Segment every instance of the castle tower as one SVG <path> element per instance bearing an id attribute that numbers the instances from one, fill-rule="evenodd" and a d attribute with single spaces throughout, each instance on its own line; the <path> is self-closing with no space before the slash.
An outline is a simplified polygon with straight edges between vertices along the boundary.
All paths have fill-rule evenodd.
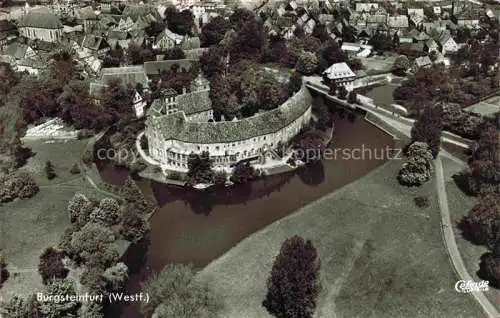
<path id="1" fill-rule="evenodd" d="M 162 89 L 161 94 L 164 102 L 165 108 L 165 113 L 168 114 L 173 113 L 178 111 L 177 95 L 178 95 L 176 91 L 172 88 Z"/>

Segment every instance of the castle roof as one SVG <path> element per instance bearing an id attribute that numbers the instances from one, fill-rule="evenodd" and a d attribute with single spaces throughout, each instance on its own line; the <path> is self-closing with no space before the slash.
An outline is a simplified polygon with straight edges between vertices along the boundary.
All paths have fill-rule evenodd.
<path id="1" fill-rule="evenodd" d="M 167 115 L 156 117 L 151 117 L 148 124 L 152 125 L 152 129 L 157 129 L 165 140 L 178 140 L 190 143 L 202 144 L 217 143 L 227 143 L 241 141 L 276 132 L 292 123 L 305 113 L 310 107 L 312 102 L 312 98 L 307 88 L 303 87 L 300 91 L 293 96 L 286 102 L 275 109 L 255 115 L 251 117 L 240 120 L 216 122 L 187 122 L 183 111 Z"/>

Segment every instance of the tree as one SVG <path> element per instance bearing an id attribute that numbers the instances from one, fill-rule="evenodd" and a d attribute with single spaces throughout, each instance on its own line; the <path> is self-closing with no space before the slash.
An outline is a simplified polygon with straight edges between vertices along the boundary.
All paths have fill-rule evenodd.
<path id="1" fill-rule="evenodd" d="M 339 89 L 338 93 L 338 97 L 343 100 L 345 100 L 347 98 L 348 92 L 346 88 L 344 87 L 346 86 L 340 86 Z"/>
<path id="2" fill-rule="evenodd" d="M 216 75 L 224 73 L 226 66 L 226 61 L 227 51 L 223 47 L 219 46 L 212 46 L 208 51 L 204 52 L 200 58 L 200 65 L 203 72 L 206 77 L 210 79 Z"/>
<path id="3" fill-rule="evenodd" d="M 83 258 L 88 260 L 90 255 L 104 248 L 108 244 L 114 242 L 116 238 L 111 230 L 103 224 L 99 223 L 90 222 L 85 225 L 80 231 L 75 232 L 72 236 L 71 244 L 72 250 Z"/>
<path id="4" fill-rule="evenodd" d="M 135 182 L 131 177 L 132 176 L 128 176 L 126 179 L 124 184 L 122 188 L 122 193 L 124 198 L 126 202 L 131 203 L 133 203 L 144 199 L 144 196 L 142 192 Z"/>
<path id="5" fill-rule="evenodd" d="M 40 311 L 44 317 L 68 317 L 75 316 L 81 304 L 77 301 L 73 301 L 67 298 L 61 302 L 53 301 L 49 301 L 40 303 Z M 69 296 L 76 295 L 73 281 L 66 279 L 55 279 L 45 286 L 44 294 L 47 295 L 61 296 L 64 295 L 64 297 Z"/>
<path id="6" fill-rule="evenodd" d="M 297 235 L 288 239 L 284 242 L 278 255 L 275 260 L 267 283 L 268 291 L 265 299 L 262 304 L 270 313 L 277 317 L 302 318 L 313 317 L 314 312 L 316 305 L 316 299 L 319 293 L 320 288 L 319 279 L 319 272 L 320 264 L 316 249 L 309 240 L 305 240 Z"/>
<path id="7" fill-rule="evenodd" d="M 117 201 L 111 198 L 105 198 L 100 201 L 99 206 L 95 208 L 90 215 L 89 219 L 93 222 L 102 222 L 107 225 L 114 225 L 118 223 L 120 218 L 120 206 Z"/>
<path id="8" fill-rule="evenodd" d="M 102 106 L 106 113 L 111 119 L 112 124 L 122 118 L 126 119 L 134 117 L 133 110 L 133 100 L 134 90 L 132 87 L 124 85 L 121 80 L 113 80 L 109 82 L 107 87 L 104 91 Z"/>
<path id="9" fill-rule="evenodd" d="M 243 25 L 241 29 L 237 31 L 237 35 L 230 45 L 229 51 L 230 55 L 230 62 L 233 64 L 243 60 L 247 60 L 260 61 L 263 51 L 266 37 L 262 22 L 255 20 L 250 20 Z"/>
<path id="10" fill-rule="evenodd" d="M 305 75 L 312 75 L 316 70 L 318 66 L 318 59 L 314 53 L 308 51 L 304 51 L 299 57 L 295 67 L 296 71 Z"/>
<path id="11" fill-rule="evenodd" d="M 302 86 L 302 76 L 301 74 L 297 72 L 293 72 L 289 80 L 288 85 L 288 90 L 290 95 L 295 93 L 299 91 Z"/>
<path id="12" fill-rule="evenodd" d="M 32 197 L 38 193 L 39 189 L 32 176 L 27 173 L 23 172 L 13 172 L 8 174 L 4 174 L 0 173 L 0 202 L 9 202 L 17 198 L 23 199 Z"/>
<path id="13" fill-rule="evenodd" d="M 45 171 L 48 179 L 50 180 L 54 179 L 57 175 L 55 171 L 54 165 L 53 165 L 51 161 L 47 161 L 45 167 Z"/>
<path id="14" fill-rule="evenodd" d="M 164 60 L 172 60 L 185 59 L 185 54 L 183 50 L 179 47 L 175 47 L 168 49 L 165 53 Z"/>
<path id="15" fill-rule="evenodd" d="M 122 262 L 120 262 L 115 265 L 106 269 L 104 272 L 103 276 L 108 283 L 109 289 L 114 291 L 118 291 L 124 288 L 126 282 L 128 278 L 128 267 Z"/>
<path id="16" fill-rule="evenodd" d="M 348 95 L 347 101 L 352 104 L 358 103 L 357 102 L 357 93 L 353 91 L 350 91 Z"/>
<path id="17" fill-rule="evenodd" d="M 248 183 L 254 180 L 256 176 L 256 172 L 254 168 L 250 165 L 249 161 L 245 163 L 240 163 L 236 165 L 233 169 L 231 177 L 231 181 L 237 184 L 243 184 Z"/>
<path id="18" fill-rule="evenodd" d="M 81 172 L 80 168 L 79 168 L 77 163 L 75 163 L 72 167 L 70 171 L 71 174 L 80 174 Z"/>
<path id="19" fill-rule="evenodd" d="M 194 276 L 192 266 L 190 266 L 179 264 L 168 264 L 158 273 L 154 273 L 152 276 L 148 278 L 146 282 L 141 284 L 141 290 L 149 295 L 149 302 L 141 302 L 141 312 L 146 316 L 151 316 L 158 305 L 168 301 L 168 299 L 174 295 L 181 295 L 185 293 Z"/>
<path id="20" fill-rule="evenodd" d="M 143 219 L 136 211 L 133 205 L 128 205 L 124 207 L 124 209 L 120 226 L 120 234 L 127 240 L 131 242 L 137 242 L 141 240 L 146 234 L 149 230 L 148 222 Z"/>
<path id="21" fill-rule="evenodd" d="M 221 16 L 216 16 L 218 17 L 213 18 L 207 23 L 203 26 L 201 31 L 200 38 L 201 42 L 204 47 L 208 47 L 219 43 L 224 37 L 224 36 L 230 27 L 230 22 L 225 19 L 225 18 Z"/>
<path id="22" fill-rule="evenodd" d="M 9 301 L 0 304 L 2 308 L 2 314 L 4 318 L 11 318 L 28 317 L 39 318 L 43 316 L 40 310 L 40 305 L 37 300 L 35 295 L 31 295 L 26 299 L 16 296 L 12 297 Z"/>
<path id="23" fill-rule="evenodd" d="M 487 253 L 482 255 L 480 264 L 479 265 L 480 268 L 478 272 L 478 276 L 483 279 L 489 281 L 491 286 L 495 288 L 500 288 L 500 257 L 496 256 L 492 253 Z"/>
<path id="24" fill-rule="evenodd" d="M 500 238 L 498 233 L 500 222 L 500 203 L 497 194 L 494 192 L 490 192 L 480 197 L 479 201 L 471 208 L 467 216 L 462 219 L 460 223 L 460 227 L 464 233 L 465 236 L 474 243 L 484 245 L 492 249 L 498 244 Z"/>
<path id="25" fill-rule="evenodd" d="M 399 172 L 398 179 L 401 184 L 406 185 L 415 186 L 419 186 L 429 180 L 430 178 L 432 154 L 427 144 L 420 142 L 415 142 L 410 145 L 408 152 L 408 159 L 402 166 Z"/>
<path id="26" fill-rule="evenodd" d="M 212 161 L 208 152 L 204 150 L 201 154 L 197 154 L 193 153 L 189 155 L 188 160 L 188 170 L 187 174 L 188 178 L 192 179 L 193 182 L 198 183 L 211 183 L 213 179 Z"/>
<path id="27" fill-rule="evenodd" d="M 214 291 L 210 290 L 207 285 L 193 281 L 194 273 L 192 266 L 179 264 L 168 264 L 158 273 L 153 274 L 146 282 L 142 284 L 142 291 L 149 295 L 149 302 L 141 302 L 141 312 L 146 316 L 150 316 L 154 313 L 159 318 L 176 317 L 211 318 L 215 318 L 221 306 L 219 298 L 215 295 Z"/>
<path id="28" fill-rule="evenodd" d="M 190 35 L 194 26 L 194 17 L 190 10 L 186 9 L 187 10 L 180 11 L 173 6 L 169 6 L 165 12 L 165 19 L 167 22 L 168 27 L 171 31 L 180 35 Z"/>
<path id="29" fill-rule="evenodd" d="M 324 43 L 321 47 L 317 52 L 319 63 L 319 71 L 324 71 L 330 66 L 335 63 L 346 62 L 348 61 L 348 57 L 346 53 L 341 50 L 341 48 L 337 42 L 333 40 L 329 40 L 328 42 Z"/>
<path id="30" fill-rule="evenodd" d="M 392 69 L 393 74 L 397 75 L 398 76 L 405 76 L 406 72 L 410 67 L 410 63 L 408 57 L 405 55 L 399 55 L 394 62 Z"/>
<path id="31" fill-rule="evenodd" d="M 374 36 L 372 36 L 368 43 L 368 44 L 372 45 L 375 51 L 382 52 L 390 51 L 393 47 L 393 40 L 390 36 L 385 33 L 381 32 L 377 32 Z"/>
<path id="32" fill-rule="evenodd" d="M 439 152 L 440 147 L 441 135 L 443 128 L 443 121 L 442 123 L 443 111 L 442 104 L 438 103 L 433 106 L 426 107 L 420 115 L 418 119 L 414 124 L 411 131 L 412 142 L 418 141 L 427 143 L 428 144 L 434 158 L 436 157 Z"/>
<path id="33" fill-rule="evenodd" d="M 51 247 L 49 247 L 41 254 L 40 258 L 40 262 L 38 267 L 38 271 L 40 274 L 44 283 L 47 284 L 49 280 L 54 279 L 61 279 L 66 278 L 69 271 L 64 265 L 62 261 L 64 257 L 64 252 L 57 251 Z"/>
<path id="34" fill-rule="evenodd" d="M 85 225 L 90 219 L 90 215 L 94 207 L 92 201 L 88 199 L 85 195 L 80 193 L 76 193 L 72 199 L 68 203 L 67 211 L 71 222 L 75 225 L 78 230 Z"/>

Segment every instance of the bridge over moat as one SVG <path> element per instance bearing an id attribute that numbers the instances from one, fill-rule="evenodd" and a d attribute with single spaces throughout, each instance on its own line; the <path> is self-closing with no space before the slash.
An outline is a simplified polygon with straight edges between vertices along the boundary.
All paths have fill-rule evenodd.
<path id="1" fill-rule="evenodd" d="M 329 94 L 329 87 L 322 83 L 322 78 L 318 76 L 303 77 L 303 84 L 309 89 L 321 95 L 337 104 L 350 110 L 361 110 L 376 117 L 381 121 L 403 133 L 404 135 L 409 136 L 415 120 L 404 116 L 394 107 L 394 110 L 389 110 L 375 104 L 368 98 L 358 94 L 357 99 L 357 103 L 350 103 L 346 100 L 342 100 L 336 96 Z M 468 148 L 472 145 L 473 141 L 454 134 L 447 131 L 443 131 L 441 139 L 444 142 L 451 143 L 464 148 Z"/>

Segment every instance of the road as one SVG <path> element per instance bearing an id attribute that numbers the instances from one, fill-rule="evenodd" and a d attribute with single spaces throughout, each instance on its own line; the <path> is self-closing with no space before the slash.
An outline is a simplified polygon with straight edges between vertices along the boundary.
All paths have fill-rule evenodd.
<path id="1" fill-rule="evenodd" d="M 466 268 L 457 246 L 453 229 L 454 225 L 452 224 L 448 205 L 448 201 L 446 191 L 445 182 L 441 158 L 445 154 L 440 154 L 435 161 L 436 175 L 436 185 L 441 216 L 442 228 L 442 232 L 444 240 L 449 256 L 454 268 L 460 279 L 468 281 L 473 279 Z M 487 298 L 483 292 L 472 292 L 472 294 L 482 307 L 488 317 L 496 318 L 500 317 L 500 314 Z"/>

